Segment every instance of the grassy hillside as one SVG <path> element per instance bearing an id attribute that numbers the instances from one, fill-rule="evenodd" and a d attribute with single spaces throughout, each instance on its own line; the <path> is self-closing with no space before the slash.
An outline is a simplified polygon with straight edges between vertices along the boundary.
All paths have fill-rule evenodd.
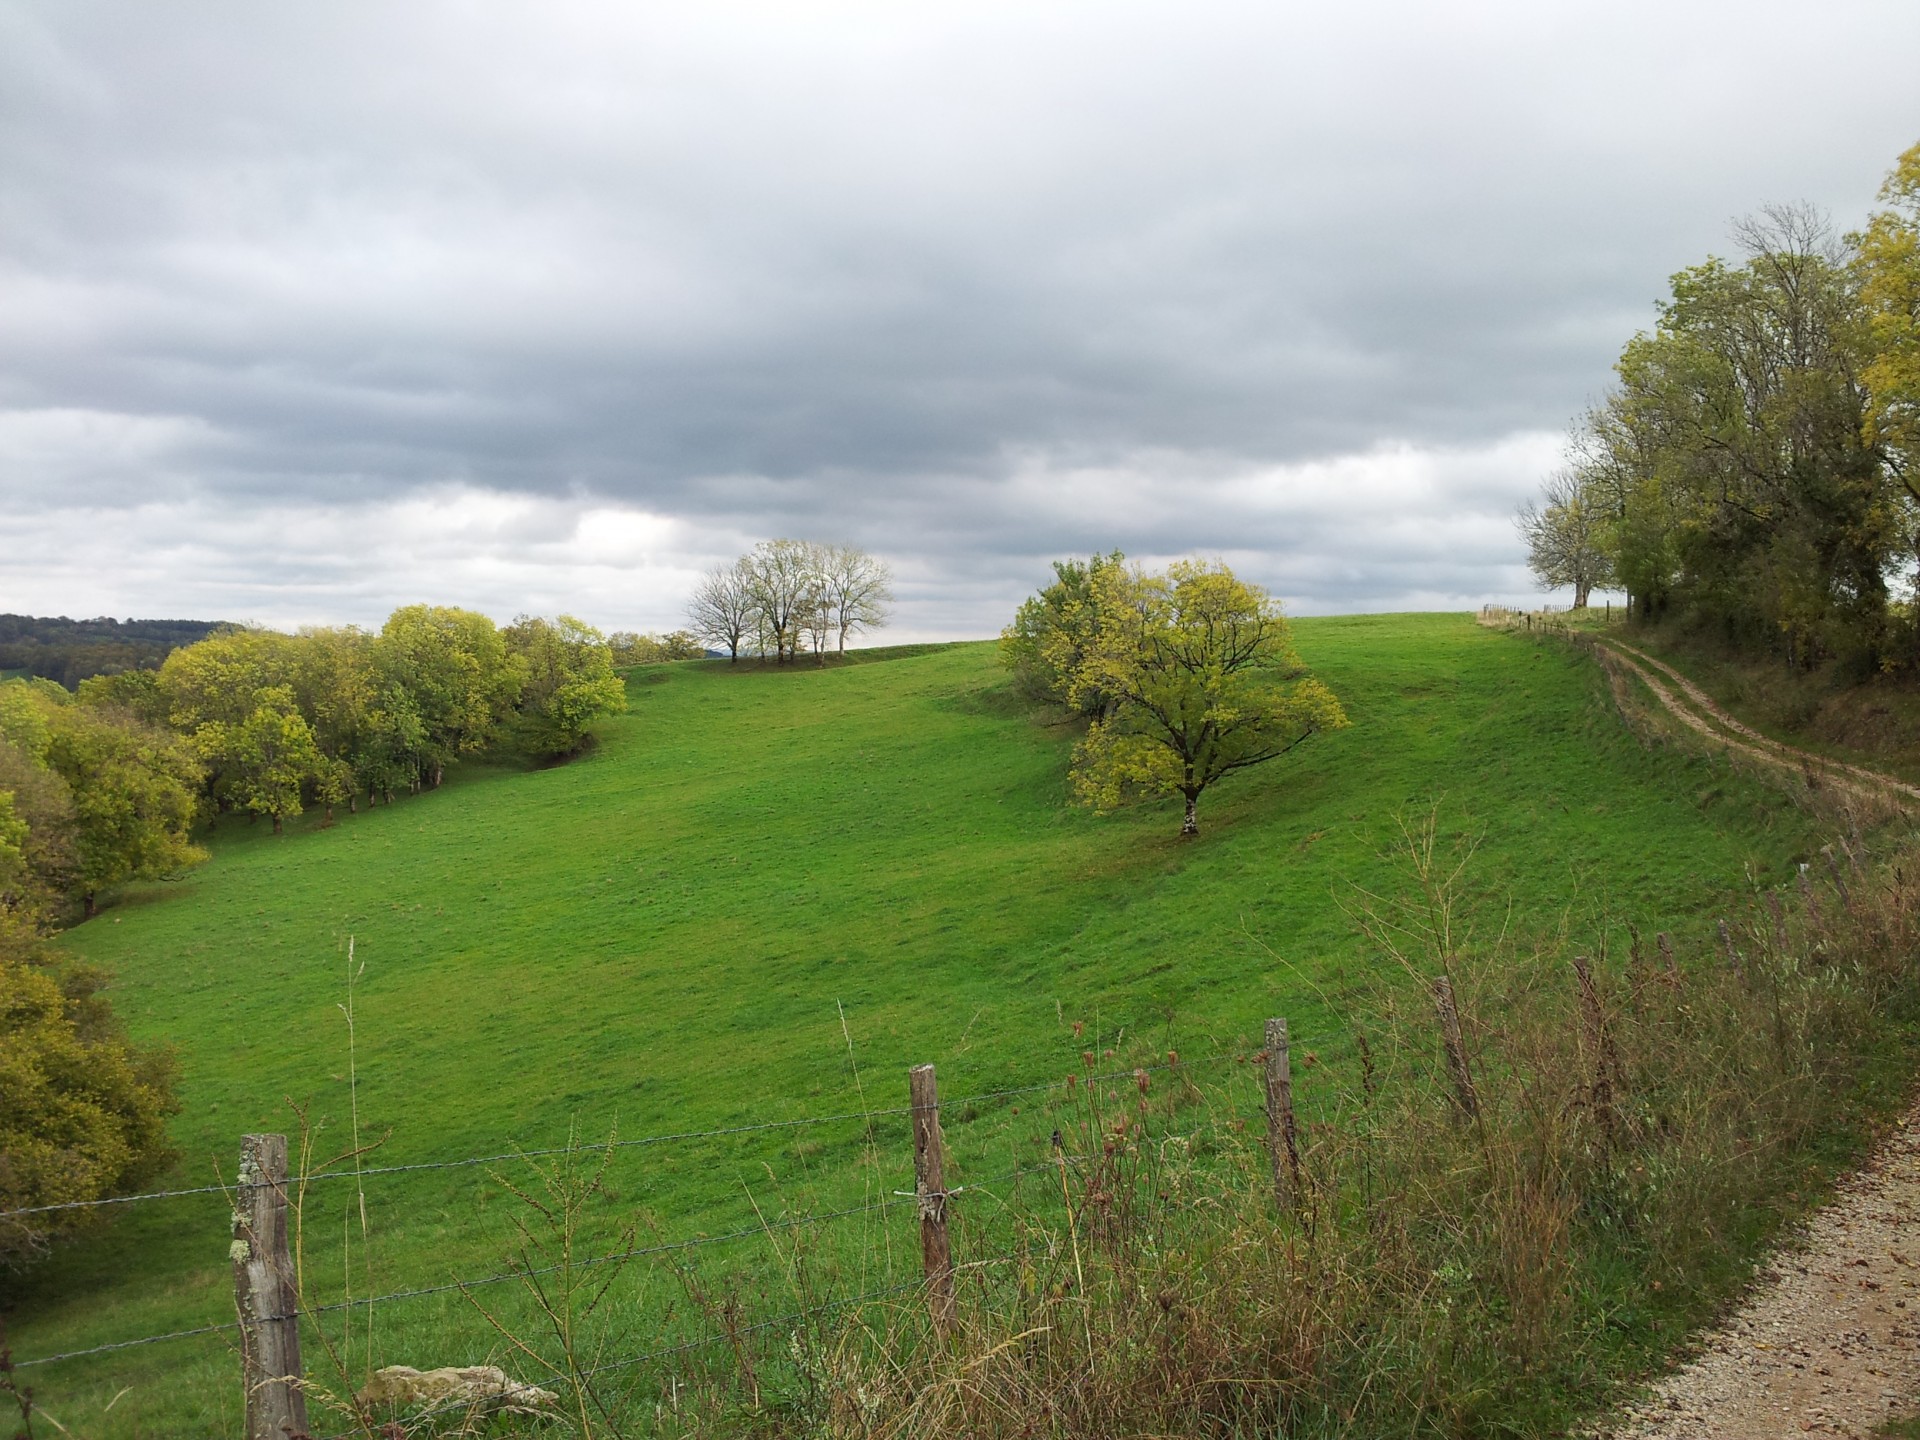
<path id="1" fill-rule="evenodd" d="M 1390 616 L 1300 621 L 1301 652 L 1344 701 L 1354 725 L 1204 797 L 1199 842 L 1181 844 L 1172 805 L 1099 818 L 1065 807 L 1069 733 L 1032 724 L 1007 694 L 990 645 L 949 646 L 846 668 L 751 672 L 705 662 L 635 672 L 629 714 L 607 725 L 594 752 L 559 769 L 467 773 L 438 793 L 282 838 L 230 821 L 211 835 L 214 860 L 183 882 L 146 888 L 70 935 L 72 948 L 116 973 L 113 1000 L 138 1037 L 175 1044 L 182 1068 L 179 1184 L 229 1175 L 241 1132 L 290 1129 L 289 1096 L 326 1124 L 322 1152 L 342 1143 L 348 1113 L 345 942 L 366 965 L 355 992 L 361 1131 L 389 1137 L 375 1165 L 494 1153 L 618 1131 L 629 1137 L 903 1103 L 908 1064 L 935 1061 L 949 1097 L 1055 1077 L 1123 1029 L 1198 1062 L 1245 1047 L 1266 1014 L 1290 1015 L 1299 1049 L 1341 1049 L 1340 996 L 1377 967 L 1340 901 L 1396 885 L 1396 816 L 1439 800 L 1447 823 L 1482 835 L 1474 889 L 1482 923 L 1545 931 L 1609 915 L 1700 936 L 1729 896 L 1788 873 L 1811 837 L 1783 800 L 1707 762 L 1641 749 L 1610 712 L 1603 682 L 1576 653 L 1477 628 L 1463 616 Z M 213 1195 L 145 1207 L 28 1278 L 1 1277 L 15 1353 L 23 1357 L 230 1318 L 224 1204 Z M 890 1117 L 877 1170 L 860 1167 L 860 1125 L 622 1151 L 613 1174 L 620 1212 L 640 1210 L 666 1239 L 752 1224 L 754 1208 L 844 1204 L 911 1185 L 910 1155 Z M 217 1335 L 29 1372 L 50 1412 L 79 1433 L 207 1434 L 235 1428 L 235 1365 Z M 506 1252 L 507 1213 L 479 1171 L 389 1176 L 368 1184 L 373 1270 L 353 1286 L 396 1289 L 496 1269 Z M 456 1294 L 383 1311 L 374 1363 L 465 1364 L 483 1357 L 486 1333 Z M 975 1174 L 1031 1154 L 1047 1122 L 1000 1105 L 955 1140 Z M 315 1192 L 309 1258 L 317 1289 L 337 1294 L 351 1186 Z M 635 1284 L 636 1331 L 659 1297 Z M 741 1265 L 771 1264 L 764 1244 L 731 1257 Z M 910 1244 L 910 1218 L 896 1211 L 891 1238 Z"/>

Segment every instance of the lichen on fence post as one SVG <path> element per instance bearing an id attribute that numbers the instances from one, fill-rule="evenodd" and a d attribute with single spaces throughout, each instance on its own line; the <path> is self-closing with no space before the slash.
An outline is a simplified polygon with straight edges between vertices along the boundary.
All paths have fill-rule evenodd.
<path id="1" fill-rule="evenodd" d="M 289 1247 L 287 1216 L 288 1142 L 284 1135 L 245 1135 L 242 1144 L 230 1247 L 240 1332 L 247 1440 L 287 1440 L 308 1431 L 297 1312 L 298 1299 Z"/>

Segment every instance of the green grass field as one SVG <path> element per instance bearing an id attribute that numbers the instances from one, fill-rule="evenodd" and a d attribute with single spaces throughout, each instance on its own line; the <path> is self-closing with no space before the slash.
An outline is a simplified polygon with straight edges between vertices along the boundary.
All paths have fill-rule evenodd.
<path id="1" fill-rule="evenodd" d="M 596 1137 L 696 1130 L 904 1103 L 907 1065 L 935 1061 L 948 1097 L 1059 1077 L 1119 1031 L 1203 1066 L 1248 1049 L 1267 1014 L 1291 1016 L 1297 1049 L 1342 1050 L 1342 1000 L 1380 967 L 1341 902 L 1397 886 L 1396 818 L 1439 803 L 1445 825 L 1481 836 L 1472 892 L 1482 926 L 1593 933 L 1602 914 L 1704 941 L 1716 913 L 1753 883 L 1779 882 L 1814 843 L 1807 821 L 1780 796 L 1705 760 L 1640 746 L 1613 715 L 1599 674 L 1573 650 L 1480 629 L 1464 616 L 1414 615 L 1298 621 L 1301 654 L 1345 702 L 1353 725 L 1203 797 L 1200 840 L 1181 844 L 1171 803 L 1100 819 L 1065 804 L 1070 733 L 1032 723 L 1008 693 L 990 644 L 914 648 L 839 668 L 750 671 L 707 662 L 650 668 L 629 677 L 631 707 L 580 760 L 543 771 L 473 768 L 435 793 L 282 837 L 230 820 L 211 834 L 212 861 L 182 881 L 136 891 L 67 937 L 72 950 L 114 972 L 113 1001 L 139 1039 L 175 1045 L 182 1069 L 178 1185 L 230 1177 L 240 1133 L 294 1128 L 289 1097 L 324 1124 L 323 1153 L 347 1134 L 346 942 L 366 965 L 355 994 L 361 1131 L 389 1137 L 370 1165 L 437 1160 Z M 225 1203 L 209 1195 L 144 1206 L 25 1277 L 0 1277 L 16 1358 L 230 1319 Z M 619 1212 L 639 1211 L 666 1239 L 751 1225 L 755 1207 L 834 1206 L 912 1186 L 902 1122 L 878 1127 L 878 1166 L 863 1166 L 859 1123 L 621 1151 L 611 1173 Z M 77 1434 L 204 1435 L 235 1431 L 239 1397 L 229 1338 L 215 1335 L 24 1372 L 48 1411 Z M 394 1289 L 494 1271 L 506 1256 L 509 1209 L 479 1169 L 381 1177 L 368 1183 L 372 1267 L 353 1286 Z M 485 1357 L 486 1329 L 457 1294 L 394 1305 L 377 1320 L 373 1363 L 470 1364 Z M 1035 1157 L 1049 1120 L 1001 1103 L 952 1129 L 962 1179 Z M 352 1186 L 331 1182 L 309 1203 L 309 1264 L 316 1294 L 337 1295 Z M 636 1336 L 658 1333 L 663 1281 L 636 1279 L 619 1312 Z M 910 1212 L 894 1211 L 884 1234 L 866 1221 L 845 1246 L 910 1248 Z M 734 1247 L 728 1262 L 750 1271 L 777 1258 L 768 1243 Z"/>

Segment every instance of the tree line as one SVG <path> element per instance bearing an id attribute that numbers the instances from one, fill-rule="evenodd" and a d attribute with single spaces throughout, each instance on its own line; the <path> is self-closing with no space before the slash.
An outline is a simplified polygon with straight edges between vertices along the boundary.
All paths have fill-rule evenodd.
<path id="1" fill-rule="evenodd" d="M 849 637 L 886 625 L 893 597 L 891 571 L 885 562 L 856 547 L 787 539 L 764 541 L 730 565 L 718 568 L 701 577 L 686 612 L 693 638 L 726 651 L 734 663 L 743 652 L 788 663 L 807 650 L 823 665 L 830 650 L 843 656 Z"/>
<path id="2" fill-rule="evenodd" d="M 1636 618 L 1680 617 L 1718 631 L 1729 643 L 1806 669 L 1838 658 L 1872 671 L 1920 665 L 1920 631 L 1912 590 L 1920 581 L 1920 144 L 1902 155 L 1880 191 L 1881 207 L 1858 234 L 1840 236 L 1809 207 L 1772 207 L 1736 226 L 1739 260 L 1712 258 L 1675 275 L 1653 330 L 1634 336 L 1617 360 L 1613 387 L 1574 425 L 1563 465 L 1518 517 L 1532 568 L 1544 585 L 1573 587 L 1576 608 L 1597 588 L 1623 588 Z"/>
<path id="3" fill-rule="evenodd" d="M 139 668 L 156 669 L 172 649 L 197 641 L 224 626 L 216 622 L 176 620 L 117 620 L 109 616 L 85 620 L 0 614 L 0 672 L 11 672 L 52 680 L 71 690 L 88 677 Z"/>
<path id="4" fill-rule="evenodd" d="M 603 635 L 577 619 L 524 617 L 503 628 L 473 611 L 418 604 L 395 611 L 377 633 L 353 627 L 310 627 L 293 634 L 234 627 L 173 651 L 158 670 L 133 670 L 84 680 L 74 695 L 44 680 L 0 684 L 0 907 L 56 915 L 67 904 L 91 913 L 101 892 L 119 883 L 164 875 L 200 857 L 190 835 L 199 816 L 235 812 L 268 819 L 276 830 L 312 803 L 332 809 L 438 786 L 449 763 L 507 740 L 541 756 L 578 749 L 594 719 L 625 708 L 624 688 Z"/>

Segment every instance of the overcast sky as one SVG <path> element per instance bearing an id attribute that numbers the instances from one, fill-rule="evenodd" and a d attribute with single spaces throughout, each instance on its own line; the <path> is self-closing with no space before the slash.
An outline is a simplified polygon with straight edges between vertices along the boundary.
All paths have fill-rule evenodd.
<path id="1" fill-rule="evenodd" d="M 1058 555 L 1117 547 L 1144 559 L 1220 554 L 1303 613 L 1470 606 L 1530 593 L 1510 518 L 1676 269 L 1727 248 L 1729 221 L 1767 202 L 1808 200 L 1857 225 L 1898 153 L 1920 138 L 1920 4 L 1884 3 L 1597 4 L 927 3 L 245 0 L 0 0 L 0 611 L 367 623 L 422 598 L 511 615 L 570 610 L 606 627 L 672 628 L 695 573 L 775 534 L 857 542 L 889 558 L 899 578 L 898 638 L 993 634 Z"/>

